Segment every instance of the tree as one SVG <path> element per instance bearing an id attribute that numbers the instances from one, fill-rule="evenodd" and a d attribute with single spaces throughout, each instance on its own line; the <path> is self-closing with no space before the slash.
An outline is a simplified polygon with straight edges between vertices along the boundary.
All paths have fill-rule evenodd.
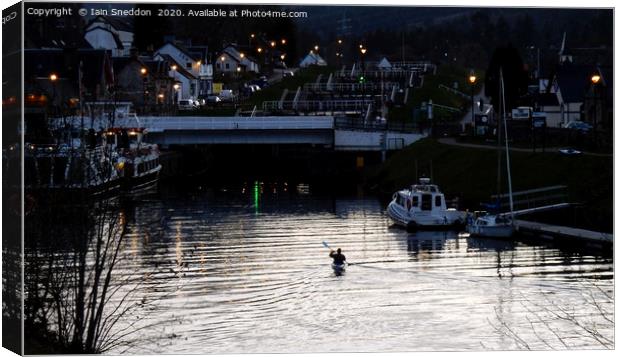
<path id="1" fill-rule="evenodd" d="M 506 104 L 506 109 L 509 110 L 517 106 L 520 97 L 527 92 L 528 79 L 526 70 L 524 68 L 523 62 L 517 50 L 510 45 L 509 47 L 497 48 L 492 55 L 485 77 L 485 92 L 486 96 L 490 97 L 494 108 L 499 108 L 500 70 L 502 71 L 504 83 Z"/>

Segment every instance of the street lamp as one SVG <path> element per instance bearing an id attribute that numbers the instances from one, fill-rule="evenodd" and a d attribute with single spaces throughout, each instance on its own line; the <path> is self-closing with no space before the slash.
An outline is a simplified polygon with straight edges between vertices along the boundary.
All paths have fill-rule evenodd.
<path id="1" fill-rule="evenodd" d="M 472 69 L 468 78 L 470 84 L 471 94 L 471 118 L 472 124 L 474 131 L 474 137 L 476 134 L 476 126 L 474 112 L 474 85 L 476 81 L 477 77 Z"/>
<path id="2" fill-rule="evenodd" d="M 593 74 L 591 78 L 591 82 L 595 85 L 598 84 L 601 78 L 599 74 Z"/>
<path id="3" fill-rule="evenodd" d="M 146 88 L 147 74 L 148 72 L 146 68 L 145 67 L 141 67 L 140 70 L 140 72 L 143 77 L 143 112 L 147 111 L 146 110 L 147 93 Z"/>
<path id="4" fill-rule="evenodd" d="M 287 41 L 287 40 L 283 38 L 281 41 L 282 46 L 283 45 L 286 45 Z"/>
<path id="5" fill-rule="evenodd" d="M 270 45 L 273 49 L 276 45 L 276 42 L 275 41 L 272 41 L 271 40 Z"/>
<path id="6" fill-rule="evenodd" d="M 360 85 L 361 83 L 362 89 L 362 106 L 364 109 L 365 105 L 365 70 L 364 55 L 366 54 L 367 50 L 366 48 L 361 45 L 360 46 L 362 73 L 362 79 Z"/>
<path id="7" fill-rule="evenodd" d="M 365 68 L 364 57 L 367 51 L 368 50 L 364 47 L 360 47 L 361 59 L 362 69 L 364 72 Z"/>
<path id="8" fill-rule="evenodd" d="M 49 77 L 49 79 L 52 85 L 52 91 L 53 89 L 52 98 L 52 105 L 54 105 L 56 94 L 56 83 L 58 79 L 58 78 L 57 74 L 53 73 L 51 73 Z"/>

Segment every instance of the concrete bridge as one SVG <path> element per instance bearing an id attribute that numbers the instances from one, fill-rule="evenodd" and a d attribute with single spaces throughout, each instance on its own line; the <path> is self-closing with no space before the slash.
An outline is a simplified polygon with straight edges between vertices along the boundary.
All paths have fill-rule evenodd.
<path id="1" fill-rule="evenodd" d="M 254 117 L 194 117 L 162 116 L 160 117 L 140 117 L 140 125 L 148 131 L 148 142 L 156 143 L 165 148 L 171 145 L 232 144 L 240 145 L 247 144 L 283 144 L 320 145 L 342 151 L 379 151 L 400 149 L 422 138 L 422 134 L 386 130 L 385 124 L 375 123 L 367 123 L 367 125 L 339 125 L 334 116 L 276 116 Z"/>

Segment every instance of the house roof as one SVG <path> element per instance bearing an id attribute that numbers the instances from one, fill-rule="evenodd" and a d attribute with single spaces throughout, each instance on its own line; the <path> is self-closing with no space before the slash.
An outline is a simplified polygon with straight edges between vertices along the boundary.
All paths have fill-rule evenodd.
<path id="1" fill-rule="evenodd" d="M 222 50 L 218 56 L 219 57 L 223 54 L 227 54 L 237 62 L 240 63 L 245 60 L 257 63 L 257 62 L 253 57 L 248 55 L 245 52 L 243 58 L 241 57 L 241 53 L 237 48 L 236 46 L 232 45 L 228 45 Z"/>
<path id="2" fill-rule="evenodd" d="M 123 49 L 124 47 L 120 38 L 117 34 L 113 32 L 106 28 L 97 26 L 85 31 L 85 35 L 90 32 L 97 30 L 108 32 L 113 38 L 115 42 L 117 47 L 115 48 L 119 49 Z"/>
<path id="3" fill-rule="evenodd" d="M 133 32 L 134 29 L 133 18 L 128 16 L 128 17 L 103 16 L 100 15 L 91 20 L 87 25 L 86 28 L 90 27 L 93 24 L 97 22 L 103 22 L 107 23 L 118 31 Z"/>
<path id="4" fill-rule="evenodd" d="M 310 52 L 309 54 L 304 57 L 300 63 L 300 66 L 314 64 L 324 66 L 327 64 L 323 58 L 318 54 L 313 53 L 315 52 Z"/>
<path id="5" fill-rule="evenodd" d="M 184 66 L 175 61 L 173 57 L 167 54 L 165 54 L 159 53 L 158 56 L 161 56 L 162 59 L 167 62 L 169 66 L 176 65 L 177 67 L 176 71 L 181 75 L 187 78 L 192 79 L 196 79 L 196 76 L 195 76 L 190 72 L 186 70 Z"/>
<path id="6" fill-rule="evenodd" d="M 586 66 L 576 65 L 569 63 L 564 63 L 558 67 L 558 70 L 556 75 L 557 83 L 560 89 L 563 101 L 567 103 L 576 103 L 583 102 L 585 94 L 590 85 L 590 80 L 592 73 L 597 69 L 592 66 Z"/>
<path id="7" fill-rule="evenodd" d="M 167 45 L 170 45 L 174 47 L 184 54 L 188 57 L 195 61 L 201 60 L 202 58 L 202 54 L 198 52 L 189 50 L 185 47 L 176 43 L 172 42 L 169 41 L 160 47 L 156 52 L 156 53 L 160 51 L 161 49 Z"/>

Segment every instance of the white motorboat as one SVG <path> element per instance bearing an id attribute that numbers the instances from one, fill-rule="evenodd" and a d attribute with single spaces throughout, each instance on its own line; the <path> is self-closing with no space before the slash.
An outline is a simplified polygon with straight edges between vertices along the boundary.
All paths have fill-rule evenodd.
<path id="1" fill-rule="evenodd" d="M 421 178 L 419 184 L 412 185 L 409 189 L 404 189 L 394 193 L 392 199 L 387 208 L 387 214 L 396 224 L 404 227 L 409 230 L 426 229 L 446 229 L 462 227 L 465 222 L 465 213 L 452 208 L 447 208 L 444 195 L 435 184 L 431 184 L 429 178 Z"/>

